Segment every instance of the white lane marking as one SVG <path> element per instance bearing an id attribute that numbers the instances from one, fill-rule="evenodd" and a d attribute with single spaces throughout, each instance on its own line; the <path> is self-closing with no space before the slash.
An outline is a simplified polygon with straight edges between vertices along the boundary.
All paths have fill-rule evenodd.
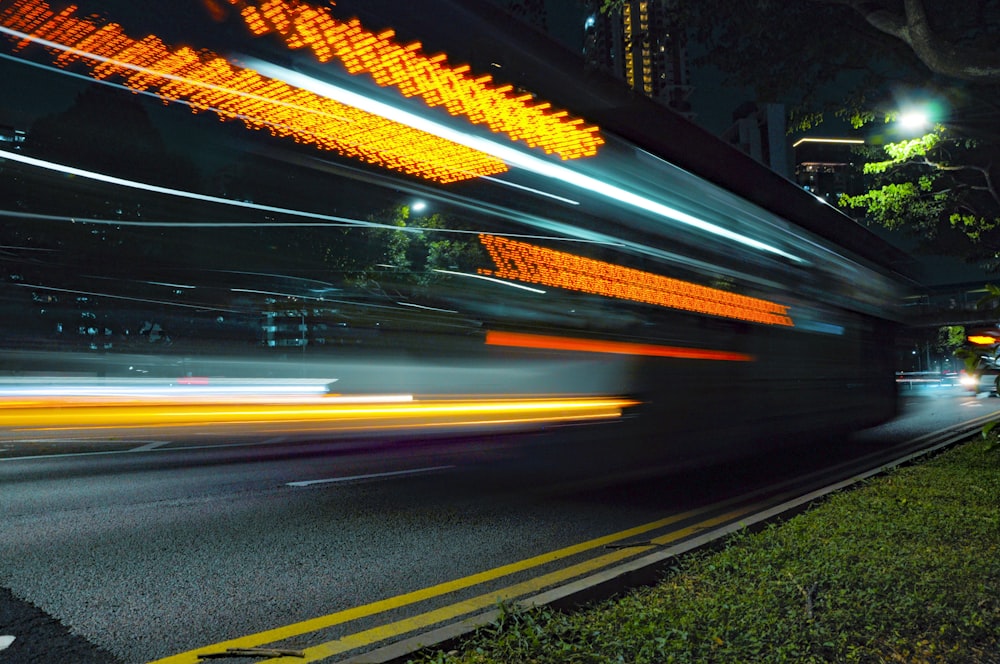
<path id="1" fill-rule="evenodd" d="M 332 478 L 313 480 L 289 482 L 285 485 L 296 487 L 303 487 L 318 484 L 344 482 L 356 480 L 391 477 L 418 474 L 454 468 L 454 465 L 447 465 L 443 466 L 439 466 L 397 471 Z"/>
<path id="2" fill-rule="evenodd" d="M 151 451 L 156 449 L 162 446 L 170 443 L 170 441 L 152 441 L 146 444 L 129 450 L 131 452 L 142 452 Z"/>
<path id="3" fill-rule="evenodd" d="M 287 437 L 281 437 L 261 441 L 180 446 L 167 448 L 156 447 L 145 450 L 149 452 L 167 452 L 214 449 L 227 449 L 241 447 L 247 447 L 264 446 L 284 441 Z M 99 456 L 129 454 L 133 454 L 135 450 L 129 449 L 106 450 L 87 452 L 57 453 L 0 458 L 0 462 L 10 462 L 91 456 Z M 92 438 L 79 440 L 69 439 L 28 439 L 33 443 L 71 443 L 78 442 L 82 443 L 93 442 Z"/>
<path id="4" fill-rule="evenodd" d="M 8 648 L 15 641 L 15 637 L 11 635 L 0 635 L 0 652 Z"/>

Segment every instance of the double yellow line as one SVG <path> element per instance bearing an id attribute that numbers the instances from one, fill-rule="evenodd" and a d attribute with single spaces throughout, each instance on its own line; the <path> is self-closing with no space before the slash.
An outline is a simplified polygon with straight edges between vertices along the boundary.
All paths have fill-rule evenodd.
<path id="1" fill-rule="evenodd" d="M 733 501 L 726 501 L 704 509 L 684 512 L 598 538 L 482 572 L 350 609 L 246 636 L 221 642 L 154 661 L 149 664 L 197 664 L 202 661 L 199 656 L 223 652 L 229 649 L 248 649 L 276 643 L 366 617 L 390 611 L 514 574 L 539 567 L 692 519 L 698 519 L 696 523 L 634 546 L 620 549 L 502 588 L 423 613 L 316 645 L 301 651 L 306 657 L 282 657 L 266 660 L 273 663 L 314 662 L 358 648 L 401 636 L 495 606 L 498 602 L 524 597 L 634 557 L 653 549 L 685 538 L 705 529 L 736 520 L 759 509 L 759 505 L 732 508 Z M 720 509 L 725 511 L 709 518 L 699 519 L 701 515 L 715 513 Z"/>

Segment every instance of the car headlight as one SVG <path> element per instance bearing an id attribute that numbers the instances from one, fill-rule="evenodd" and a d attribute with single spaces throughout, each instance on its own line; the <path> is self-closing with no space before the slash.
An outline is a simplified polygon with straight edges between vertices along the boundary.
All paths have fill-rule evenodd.
<path id="1" fill-rule="evenodd" d="M 975 375 L 969 375 L 968 374 L 960 376 L 960 384 L 965 387 L 969 387 L 969 388 L 977 386 L 979 382 L 979 377 Z"/>

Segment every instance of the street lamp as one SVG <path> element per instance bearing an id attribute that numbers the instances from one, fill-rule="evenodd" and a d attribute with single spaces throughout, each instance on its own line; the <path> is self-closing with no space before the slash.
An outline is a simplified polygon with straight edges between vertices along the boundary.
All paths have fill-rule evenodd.
<path id="1" fill-rule="evenodd" d="M 891 119 L 895 127 L 899 132 L 908 136 L 915 136 L 929 132 L 937 125 L 942 122 L 948 114 L 945 104 L 940 101 L 929 98 L 924 98 L 902 103 Z"/>
<path id="2" fill-rule="evenodd" d="M 427 202 L 420 200 L 415 200 L 411 205 L 411 211 L 415 213 L 421 213 L 427 209 Z"/>
<path id="3" fill-rule="evenodd" d="M 899 127 L 905 131 L 918 133 L 922 132 L 931 126 L 931 121 L 928 112 L 924 109 L 915 109 L 904 110 L 900 115 L 898 121 Z"/>

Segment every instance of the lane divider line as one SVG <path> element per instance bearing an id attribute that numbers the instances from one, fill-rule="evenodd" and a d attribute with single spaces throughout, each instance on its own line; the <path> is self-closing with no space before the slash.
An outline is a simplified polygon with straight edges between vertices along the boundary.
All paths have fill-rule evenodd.
<path id="1" fill-rule="evenodd" d="M 441 466 L 429 467 L 396 471 L 340 477 L 314 480 L 295 481 L 286 483 L 286 486 L 295 487 L 304 487 L 321 484 L 347 482 L 349 481 L 402 476 L 426 473 L 454 468 L 454 465 L 443 465 Z"/>
<path id="2" fill-rule="evenodd" d="M 144 445 L 134 448 L 132 448 L 128 451 L 136 453 L 151 451 L 163 446 L 170 444 L 171 441 L 160 440 L 162 441 L 152 441 Z"/>

